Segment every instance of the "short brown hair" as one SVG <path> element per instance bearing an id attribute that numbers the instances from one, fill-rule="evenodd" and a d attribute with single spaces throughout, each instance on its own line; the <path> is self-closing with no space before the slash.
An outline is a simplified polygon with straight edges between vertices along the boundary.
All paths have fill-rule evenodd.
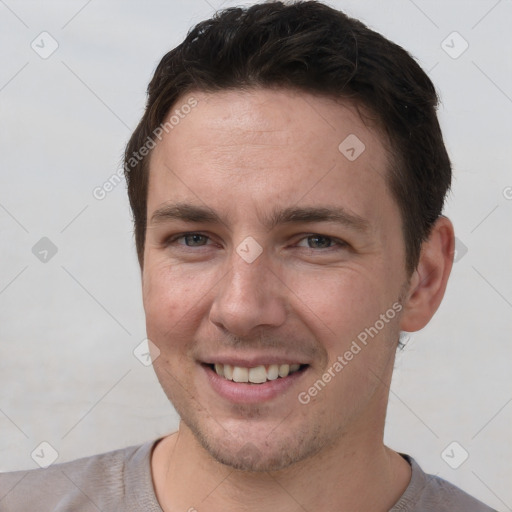
<path id="1" fill-rule="evenodd" d="M 411 56 L 401 47 L 341 12 L 316 1 L 300 1 L 292 4 L 275 1 L 250 6 L 224 9 L 191 29 L 183 42 L 162 58 L 148 87 L 146 111 L 126 146 L 124 168 L 133 216 L 137 254 L 142 269 L 147 217 L 147 200 L 149 173 L 149 156 L 134 158 L 164 122 L 170 110 L 179 98 L 193 91 L 213 92 L 223 90 L 256 87 L 285 87 L 334 98 L 350 100 L 372 114 L 389 139 L 392 158 L 387 180 L 390 191 L 400 209 L 406 252 L 406 267 L 409 274 L 417 267 L 422 241 L 427 239 L 433 224 L 441 214 L 445 197 L 451 183 L 451 164 L 445 147 L 436 113 L 438 98 L 431 80 Z"/>

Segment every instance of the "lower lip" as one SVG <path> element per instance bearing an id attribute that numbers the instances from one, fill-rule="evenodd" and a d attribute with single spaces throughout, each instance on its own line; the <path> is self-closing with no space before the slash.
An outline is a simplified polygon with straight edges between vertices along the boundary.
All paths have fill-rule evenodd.
<path id="1" fill-rule="evenodd" d="M 299 380 L 307 371 L 309 367 L 297 371 L 284 378 L 279 378 L 259 384 L 243 383 L 239 383 L 231 381 L 219 376 L 210 366 L 203 364 L 201 366 L 207 377 L 212 388 L 221 396 L 229 401 L 241 404 L 251 404 L 269 401 L 283 394 Z"/>

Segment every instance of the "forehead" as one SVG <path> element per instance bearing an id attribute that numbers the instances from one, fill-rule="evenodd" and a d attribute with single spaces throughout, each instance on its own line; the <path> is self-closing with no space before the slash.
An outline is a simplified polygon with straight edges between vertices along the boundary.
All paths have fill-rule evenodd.
<path id="1" fill-rule="evenodd" d="M 246 214 L 248 203 L 260 210 L 278 204 L 287 207 L 299 202 L 342 202 L 347 209 L 363 215 L 373 206 L 373 211 L 391 200 L 385 183 L 389 157 L 385 142 L 378 130 L 367 125 L 361 118 L 357 109 L 349 103 L 286 89 L 252 89 L 215 92 L 193 92 L 177 100 L 168 116 L 179 116 L 179 120 L 157 145 L 151 156 L 148 204 L 148 219 L 153 210 L 168 201 L 175 199 L 206 203 L 210 207 L 232 210 L 243 202 Z M 192 109 L 180 109 L 192 99 L 198 104 Z"/>

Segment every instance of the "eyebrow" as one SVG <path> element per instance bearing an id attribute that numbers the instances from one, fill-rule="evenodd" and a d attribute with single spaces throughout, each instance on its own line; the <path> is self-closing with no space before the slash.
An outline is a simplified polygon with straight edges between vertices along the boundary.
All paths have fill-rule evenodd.
<path id="1" fill-rule="evenodd" d="M 341 224 L 356 231 L 367 232 L 371 224 L 364 218 L 341 207 L 297 207 L 294 206 L 279 210 L 274 210 L 270 216 L 262 223 L 270 230 L 279 225 L 286 224 L 324 222 L 332 222 Z M 194 223 L 226 224 L 214 210 L 206 206 L 200 206 L 187 203 L 174 203 L 164 205 L 153 212 L 149 224 L 158 224 L 177 220 Z"/>

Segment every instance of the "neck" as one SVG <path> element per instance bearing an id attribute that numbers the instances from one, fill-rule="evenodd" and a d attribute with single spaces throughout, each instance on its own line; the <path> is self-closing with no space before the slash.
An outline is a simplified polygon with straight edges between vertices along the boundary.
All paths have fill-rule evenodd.
<path id="1" fill-rule="evenodd" d="M 197 441 L 187 426 L 182 423 L 178 432 L 166 437 L 156 446 L 152 460 L 153 476 L 157 497 L 164 511 L 204 509 L 215 512 L 274 510 L 280 512 L 294 511 L 302 507 L 307 510 L 361 510 L 388 511 L 398 500 L 410 481 L 410 466 L 401 456 L 383 445 L 382 435 L 375 435 L 383 426 L 373 425 L 374 429 L 366 427 L 361 433 L 341 435 L 335 445 L 328 447 L 313 457 L 300 461 L 285 469 L 273 472 L 250 472 L 235 470 L 214 460 Z"/>

